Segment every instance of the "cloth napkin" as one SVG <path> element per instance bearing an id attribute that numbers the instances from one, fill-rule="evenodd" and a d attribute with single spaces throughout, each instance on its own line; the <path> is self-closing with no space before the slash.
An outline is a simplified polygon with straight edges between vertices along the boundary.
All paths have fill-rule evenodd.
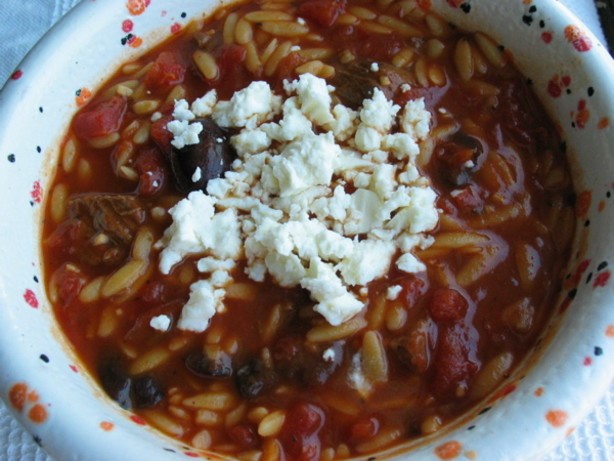
<path id="1" fill-rule="evenodd" d="M 0 78 L 1 88 L 27 52 L 45 32 L 80 0 L 0 0 Z M 614 461 L 614 387 L 602 401 L 577 429 L 560 447 L 546 457 L 544 461 Z M 53 461 L 34 441 L 13 417 L 0 399 L 0 461 Z M 603 34 L 601 29 L 595 4 L 592 0 L 560 0 L 589 26 L 599 38 L 603 39 Z"/>

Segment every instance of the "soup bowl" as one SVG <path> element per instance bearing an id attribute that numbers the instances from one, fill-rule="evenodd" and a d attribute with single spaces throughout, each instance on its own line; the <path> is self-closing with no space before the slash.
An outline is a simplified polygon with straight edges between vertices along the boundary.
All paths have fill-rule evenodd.
<path id="1" fill-rule="evenodd" d="M 186 0 L 179 2 L 109 0 L 82 2 L 45 36 L 17 69 L 0 95 L 0 187 L 2 191 L 0 233 L 3 237 L 0 262 L 0 394 L 14 414 L 49 454 L 57 459 L 111 460 L 124 459 L 179 460 L 189 458 L 218 459 L 224 455 L 193 448 L 169 438 L 111 401 L 90 376 L 57 323 L 46 293 L 41 250 L 43 208 L 60 155 L 60 147 L 73 115 L 122 63 L 129 62 L 187 26 L 191 20 L 207 15 L 220 4 L 211 0 Z M 435 434 L 392 447 L 378 455 L 378 459 L 539 459 L 563 440 L 609 388 L 614 377 L 614 282 L 611 277 L 614 243 L 611 231 L 614 220 L 614 84 L 614 62 L 595 36 L 557 1 L 434 0 L 420 3 L 422 8 L 431 8 L 452 24 L 469 31 L 481 31 L 491 36 L 527 79 L 561 134 L 567 150 L 576 192 L 576 233 L 562 291 L 558 294 L 553 316 L 530 355 L 492 394 L 455 422 Z"/>

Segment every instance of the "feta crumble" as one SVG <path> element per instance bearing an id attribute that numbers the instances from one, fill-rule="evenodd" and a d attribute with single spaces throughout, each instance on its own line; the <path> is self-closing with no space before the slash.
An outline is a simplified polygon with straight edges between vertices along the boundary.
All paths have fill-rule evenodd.
<path id="1" fill-rule="evenodd" d="M 150 322 L 150 326 L 154 329 L 164 332 L 168 331 L 171 325 L 171 318 L 166 315 L 159 315 L 151 318 Z"/>
<path id="2" fill-rule="evenodd" d="M 285 97 L 274 94 L 266 82 L 255 82 L 235 93 L 229 101 L 218 100 L 213 90 L 189 105 L 185 100 L 176 101 L 173 121 L 168 124 L 175 148 L 198 141 L 198 117 L 211 116 L 220 126 L 235 130 L 230 139 L 239 157 L 222 177 L 208 181 L 206 192 L 194 191 L 169 210 L 173 221 L 157 245 L 161 249 L 159 269 L 165 275 L 187 257 L 196 257 L 196 268 L 204 277 L 191 286 L 189 299 L 181 313 L 177 328 L 198 332 L 206 329 L 213 315 L 224 310 L 225 286 L 232 282 L 237 260 L 246 259 L 246 276 L 255 281 L 263 281 L 268 274 L 279 286 L 304 288 L 309 292 L 317 311 L 332 325 L 340 325 L 364 309 L 368 283 L 385 275 L 393 263 L 402 271 L 413 273 L 425 270 L 424 264 L 412 254 L 414 248 L 427 248 L 433 239 L 425 234 L 437 226 L 436 194 L 416 167 L 415 161 L 420 150 L 418 142 L 429 134 L 430 118 L 422 100 L 411 100 L 402 108 L 390 101 L 377 87 L 357 111 L 332 102 L 335 89 L 324 80 L 306 73 L 295 80 L 284 82 Z M 398 296 L 401 287 L 390 287 L 387 297 Z M 197 169 L 192 178 L 195 182 L 200 178 Z"/>

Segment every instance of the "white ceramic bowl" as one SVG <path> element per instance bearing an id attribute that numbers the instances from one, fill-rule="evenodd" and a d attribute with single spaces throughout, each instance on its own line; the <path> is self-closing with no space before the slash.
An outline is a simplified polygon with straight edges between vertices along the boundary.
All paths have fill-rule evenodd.
<path id="1" fill-rule="evenodd" d="M 215 6 L 215 0 L 150 1 L 140 0 L 83 1 L 42 40 L 19 67 L 0 96 L 0 231 L 0 393 L 17 417 L 51 455 L 60 460 L 101 460 L 140 459 L 176 460 L 207 455 L 166 438 L 114 405 L 85 373 L 56 325 L 43 288 L 39 246 L 41 207 L 58 155 L 58 144 L 76 107 L 76 96 L 86 90 L 95 91 L 119 64 L 142 53 L 194 17 Z M 403 454 L 402 459 L 442 459 L 527 460 L 540 458 L 568 434 L 608 388 L 614 376 L 614 280 L 610 277 L 614 260 L 614 239 L 611 229 L 614 224 L 614 116 L 614 64 L 598 40 L 555 0 L 465 0 L 432 0 L 432 7 L 461 28 L 485 31 L 506 47 L 561 129 L 570 153 L 576 189 L 582 204 L 578 213 L 578 232 L 565 290 L 559 297 L 556 316 L 530 360 L 500 391 L 451 429 L 430 440 L 393 449 L 388 455 Z M 140 5 L 144 11 L 132 15 L 128 6 Z M 130 38 L 125 21 L 131 20 Z"/>

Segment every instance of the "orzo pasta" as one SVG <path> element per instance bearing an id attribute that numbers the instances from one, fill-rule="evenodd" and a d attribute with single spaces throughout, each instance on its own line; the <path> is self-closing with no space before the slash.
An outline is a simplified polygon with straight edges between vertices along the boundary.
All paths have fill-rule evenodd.
<path id="1" fill-rule="evenodd" d="M 43 243 L 47 289 L 58 320 L 83 361 L 110 397 L 160 430 L 198 449 L 208 449 L 245 459 L 337 459 L 370 454 L 441 429 L 496 389 L 533 347 L 550 316 L 573 239 L 575 196 L 562 142 L 530 90 L 530 84 L 509 63 L 502 47 L 483 34 L 463 32 L 413 1 L 323 0 L 257 0 L 226 6 L 136 60 L 123 66 L 74 118 L 61 150 L 62 154 L 46 208 Z"/>

